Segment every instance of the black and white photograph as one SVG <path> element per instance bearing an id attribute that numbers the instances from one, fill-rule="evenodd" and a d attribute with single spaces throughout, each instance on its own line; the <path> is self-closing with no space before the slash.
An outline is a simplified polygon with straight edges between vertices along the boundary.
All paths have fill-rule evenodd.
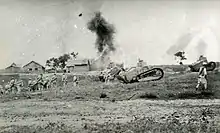
<path id="1" fill-rule="evenodd" d="M 0 133 L 220 133 L 220 0 L 0 0 Z"/>

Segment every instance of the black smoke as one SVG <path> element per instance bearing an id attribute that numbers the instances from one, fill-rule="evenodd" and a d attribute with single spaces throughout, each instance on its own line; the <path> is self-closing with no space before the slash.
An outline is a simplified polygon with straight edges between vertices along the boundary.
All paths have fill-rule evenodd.
<path id="1" fill-rule="evenodd" d="M 114 40 L 115 29 L 113 25 L 108 23 L 104 17 L 102 17 L 101 12 L 95 12 L 95 14 L 93 18 L 87 23 L 87 27 L 91 32 L 96 33 L 96 39 L 95 46 L 97 49 L 99 54 L 101 54 L 101 58 L 103 58 L 111 52 L 114 52 L 116 49 L 113 42 Z"/>

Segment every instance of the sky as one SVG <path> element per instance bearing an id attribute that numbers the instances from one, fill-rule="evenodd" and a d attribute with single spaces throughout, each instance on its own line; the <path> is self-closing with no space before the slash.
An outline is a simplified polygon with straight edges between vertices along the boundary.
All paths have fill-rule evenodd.
<path id="1" fill-rule="evenodd" d="M 219 43 L 220 39 L 220 28 L 218 24 L 220 20 L 220 1 L 202 0 L 193 1 L 187 0 L 183 1 L 165 0 L 138 0 L 134 1 L 130 0 L 42 0 L 0 0 L 0 16 L 1 20 L 0 29 L 0 68 L 4 68 L 14 62 L 24 65 L 30 61 L 34 60 L 44 65 L 47 59 L 51 57 L 58 56 L 66 52 L 79 52 L 80 57 L 91 58 L 95 58 L 97 55 L 94 43 L 97 36 L 86 28 L 86 24 L 91 17 L 93 12 L 97 11 L 101 11 L 103 15 L 110 23 L 114 24 L 116 31 L 114 43 L 117 47 L 118 51 L 112 57 L 113 61 L 122 62 L 131 66 L 136 64 L 138 57 L 144 60 L 149 64 L 176 64 L 173 54 L 179 50 L 185 50 L 188 60 L 185 62 L 192 62 L 201 54 L 208 56 L 208 60 L 220 61 L 220 55 L 217 55 L 220 51 Z M 82 17 L 78 17 L 79 13 L 83 13 Z"/>

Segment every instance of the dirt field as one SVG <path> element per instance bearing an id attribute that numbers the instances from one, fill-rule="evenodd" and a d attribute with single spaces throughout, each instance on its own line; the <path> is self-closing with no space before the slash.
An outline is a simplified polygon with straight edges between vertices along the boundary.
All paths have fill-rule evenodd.
<path id="1" fill-rule="evenodd" d="M 220 92 L 219 88 L 220 84 L 220 73 L 209 73 L 209 90 L 205 93 L 200 93 L 195 91 L 195 87 L 197 82 L 196 74 L 192 73 L 178 74 L 166 74 L 162 80 L 153 82 L 137 83 L 124 85 L 117 82 L 106 84 L 98 82 L 93 76 L 82 76 L 78 87 L 73 87 L 71 80 L 71 75 L 69 75 L 69 82 L 67 88 L 55 88 L 51 90 L 42 92 L 38 92 L 31 94 L 23 92 L 19 95 L 13 95 L 1 96 L 0 103 L 0 133 L 41 133 L 50 132 L 56 133 L 89 132 L 97 132 L 101 133 L 106 132 L 124 132 L 128 133 L 145 132 L 220 132 L 220 113 L 219 109 L 220 105 Z"/>

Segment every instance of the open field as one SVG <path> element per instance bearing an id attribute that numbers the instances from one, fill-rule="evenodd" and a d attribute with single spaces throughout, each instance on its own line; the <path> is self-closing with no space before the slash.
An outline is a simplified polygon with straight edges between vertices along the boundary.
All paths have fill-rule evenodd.
<path id="1" fill-rule="evenodd" d="M 14 132 L 23 133 L 38 133 L 51 132 L 56 133 L 89 132 L 97 132 L 101 133 L 106 132 L 124 132 L 128 133 L 145 132 L 209 132 L 220 132 L 220 114 L 219 110 L 220 104 L 220 89 L 220 73 L 210 72 L 208 73 L 209 90 L 204 93 L 196 92 L 195 87 L 197 83 L 197 77 L 196 73 L 191 73 L 173 74 L 165 73 L 165 77 L 161 80 L 152 82 L 137 83 L 129 84 L 123 84 L 116 82 L 107 84 L 98 82 L 94 75 L 86 76 L 81 74 L 79 85 L 78 87 L 74 87 L 71 81 L 73 75 L 68 75 L 69 82 L 67 88 L 58 87 L 48 91 L 32 93 L 23 92 L 19 95 L 8 95 L 0 97 L 0 133 L 10 133 Z M 29 77 L 23 75 L 22 78 Z"/>

